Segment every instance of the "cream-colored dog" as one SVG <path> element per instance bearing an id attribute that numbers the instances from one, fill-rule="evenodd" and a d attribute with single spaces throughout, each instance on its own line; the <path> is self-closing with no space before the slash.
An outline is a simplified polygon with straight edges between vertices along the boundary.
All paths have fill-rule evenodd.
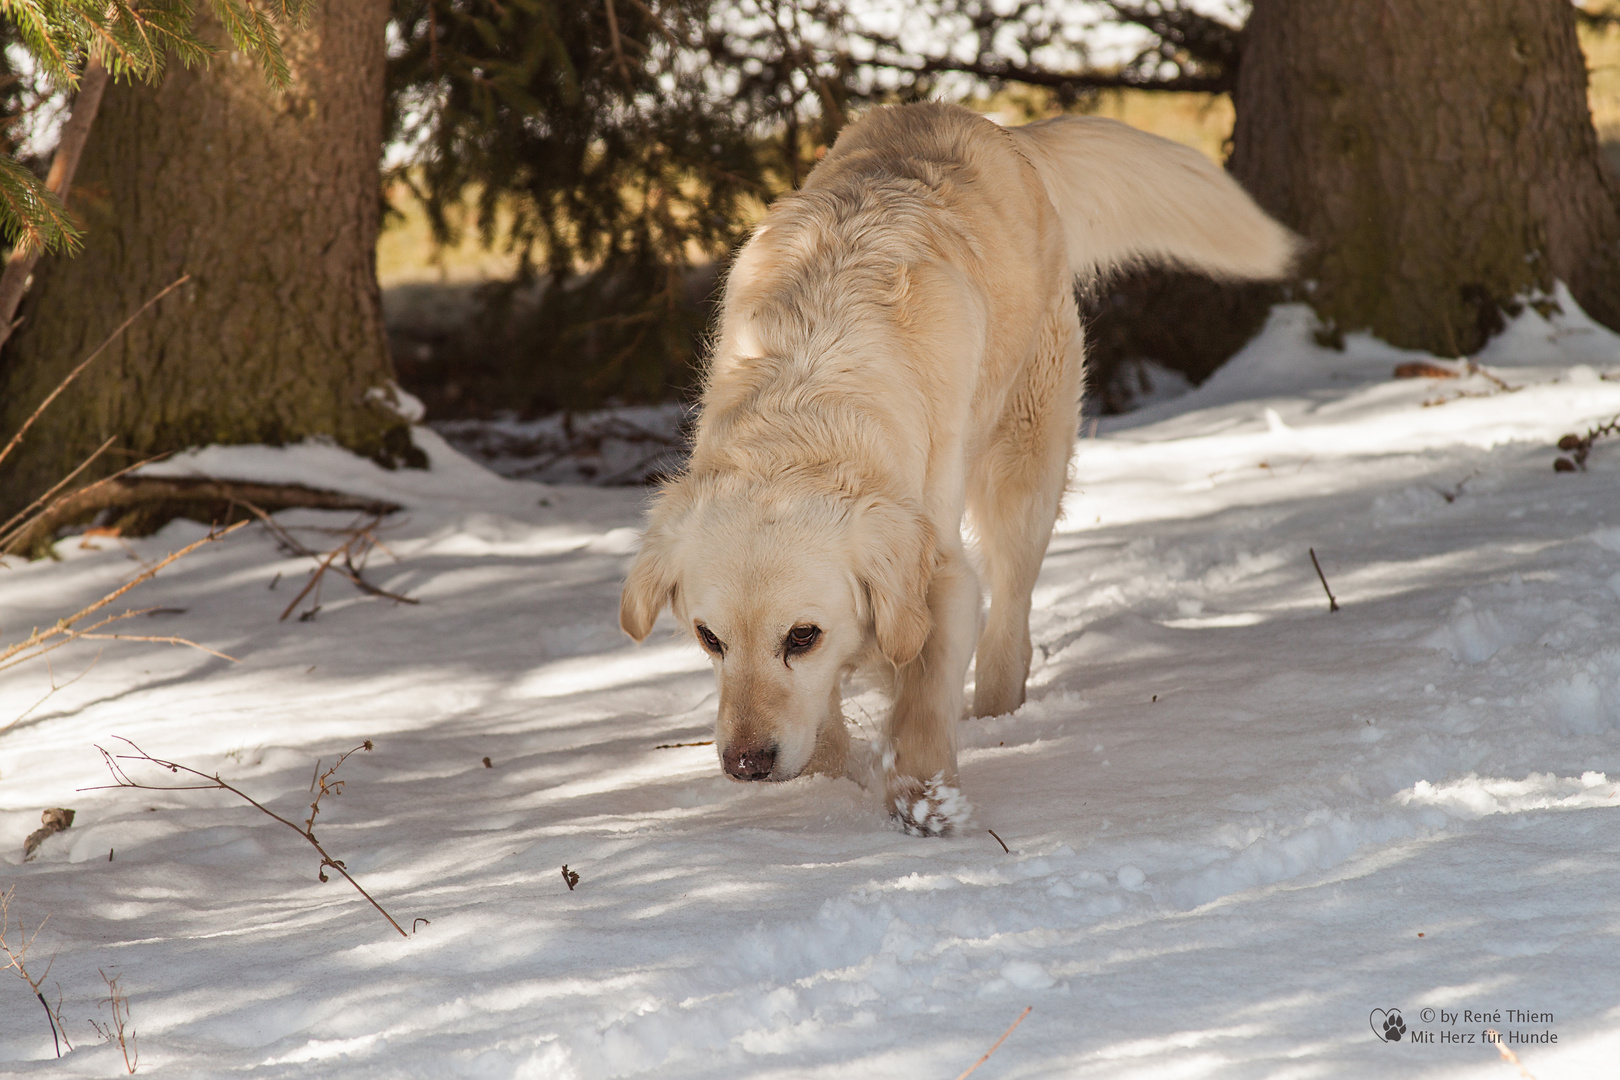
<path id="1" fill-rule="evenodd" d="M 840 698 L 845 677 L 863 666 L 887 674 L 892 697 L 883 758 L 887 807 L 910 832 L 940 835 L 966 807 L 956 787 L 958 725 L 967 667 L 977 651 L 974 715 L 1005 714 L 1022 704 L 1031 657 L 1028 623 L 1031 595 L 1064 489 L 1082 395 L 1083 339 L 1072 283 L 1130 264 L 1157 260 L 1230 278 L 1275 278 L 1289 267 L 1295 238 L 1261 212 L 1227 175 L 1193 150 L 1106 119 L 1069 116 L 1008 130 L 960 107 L 926 104 L 880 109 L 845 131 L 801 191 L 777 201 L 730 271 L 688 471 L 662 489 L 621 598 L 621 626 L 640 642 L 666 603 L 712 658 L 720 693 L 715 743 L 726 773 L 741 780 L 788 780 L 808 771 L 842 772 L 848 740 Z M 965 513 L 980 540 L 977 573 L 961 538 Z M 981 572 L 989 587 L 989 612 L 980 629 Z"/>

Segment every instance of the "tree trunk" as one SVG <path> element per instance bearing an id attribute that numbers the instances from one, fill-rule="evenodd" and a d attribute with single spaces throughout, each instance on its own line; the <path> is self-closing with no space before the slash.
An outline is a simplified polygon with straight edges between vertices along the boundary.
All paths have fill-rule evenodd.
<path id="1" fill-rule="evenodd" d="M 1605 173 L 1588 106 L 1586 69 L 1569 0 L 1405 0 L 1356 5 L 1338 0 L 1254 0 L 1239 77 L 1231 171 L 1268 211 L 1312 241 L 1299 276 L 1330 340 L 1363 328 L 1394 344 L 1451 356 L 1476 352 L 1528 295 L 1547 294 L 1560 279 L 1594 318 L 1620 329 L 1620 189 Z"/>
<path id="2" fill-rule="evenodd" d="M 24 322 L 0 357 L 0 433 L 15 431 L 64 374 L 145 301 L 186 271 L 193 280 L 135 323 L 40 420 L 12 459 L 0 467 L 0 519 L 61 478 L 111 435 L 125 461 L 206 443 L 284 443 L 320 436 L 387 463 L 422 456 L 409 443 L 408 427 L 370 392 L 391 380 L 375 271 L 388 0 L 324 0 L 305 27 L 286 34 L 293 83 L 279 93 L 210 19 L 200 31 L 221 49 L 207 69 L 186 70 L 175 63 L 159 88 L 121 83 L 108 89 L 79 170 L 73 207 L 87 227 L 85 250 L 76 257 L 44 259 L 23 307 Z"/>

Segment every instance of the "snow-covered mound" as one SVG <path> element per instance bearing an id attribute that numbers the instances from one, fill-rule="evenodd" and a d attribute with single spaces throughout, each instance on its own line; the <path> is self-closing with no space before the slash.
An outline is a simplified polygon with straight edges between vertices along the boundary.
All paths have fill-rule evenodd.
<path id="1" fill-rule="evenodd" d="M 396 605 L 328 579 L 317 618 L 277 620 L 312 568 L 255 525 L 174 565 L 128 599 L 174 610 L 126 632 L 187 637 L 241 661 L 153 643 L 86 642 L 0 675 L 0 725 L 34 708 L 0 734 L 0 883 L 13 890 L 8 944 L 49 916 L 27 956 L 78 1047 L 57 1062 L 43 1008 L 22 980 L 0 977 L 0 1057 L 12 1075 L 110 1076 L 124 1066 L 86 1023 L 107 1020 L 103 970 L 126 992 L 143 1074 L 383 1077 L 958 1077 L 1028 1005 L 1034 1010 L 975 1077 L 1487 1077 L 1513 1074 L 1481 1032 L 1494 1028 L 1539 1080 L 1609 1076 L 1620 1053 L 1620 948 L 1614 904 L 1620 846 L 1620 439 L 1596 442 L 1585 473 L 1554 474 L 1555 441 L 1620 414 L 1620 341 L 1561 300 L 1565 315 L 1524 314 L 1465 379 L 1390 379 L 1407 354 L 1355 337 L 1342 354 L 1315 347 L 1304 310 L 1283 307 L 1249 350 L 1195 392 L 1104 423 L 1078 447 L 1074 483 L 1037 592 L 1030 701 L 1015 714 L 963 725 L 962 787 L 975 815 L 955 839 L 913 839 L 889 824 L 878 795 L 850 779 L 744 786 L 720 774 L 711 737 L 713 680 L 699 649 L 670 633 L 636 649 L 616 629 L 616 603 L 644 492 L 545 486 L 488 474 L 424 431 L 432 470 L 387 472 L 327 448 L 204 450 L 164 469 L 313 483 L 402 502 L 367 575 L 419 605 Z M 148 540 L 64 539 L 62 559 L 0 569 L 4 640 L 77 609 L 202 530 L 180 522 Z M 320 841 L 411 934 L 407 941 L 286 827 L 224 791 L 81 790 L 110 782 L 96 749 L 119 738 L 228 780 L 291 821 L 307 817 L 313 769 L 367 739 L 316 819 Z M 74 807 L 77 821 L 23 864 L 21 846 L 45 807 Z M 329 547 L 346 514 L 281 514 L 311 548 Z M 873 734 L 880 699 L 855 687 L 845 709 L 862 736 Z M 176 784 L 173 774 L 125 763 L 140 782 Z M 1310 548 L 1342 609 L 1330 614 Z"/>

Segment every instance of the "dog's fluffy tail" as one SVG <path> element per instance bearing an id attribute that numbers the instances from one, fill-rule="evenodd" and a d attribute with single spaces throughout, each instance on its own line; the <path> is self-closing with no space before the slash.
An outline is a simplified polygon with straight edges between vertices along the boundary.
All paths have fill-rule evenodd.
<path id="1" fill-rule="evenodd" d="M 1291 232 L 1267 216 L 1229 175 L 1195 150 L 1113 120 L 1095 117 L 1060 117 L 1009 130 L 1023 153 L 1034 165 L 1063 225 L 1071 269 L 1087 281 L 1110 271 L 1145 263 L 1164 263 L 1220 278 L 1273 279 L 1287 275 L 1300 244 Z"/>

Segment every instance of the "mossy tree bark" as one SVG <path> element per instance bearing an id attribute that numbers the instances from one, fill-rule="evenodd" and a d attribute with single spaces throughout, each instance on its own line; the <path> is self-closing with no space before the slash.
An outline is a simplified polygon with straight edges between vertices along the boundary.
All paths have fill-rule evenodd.
<path id="1" fill-rule="evenodd" d="M 107 454 L 101 473 L 140 457 L 206 443 L 283 443 L 321 436 L 385 462 L 416 456 L 403 421 L 369 393 L 391 380 L 375 272 L 388 0 L 324 0 L 306 26 L 287 33 L 293 84 L 277 93 L 252 61 L 235 52 L 219 26 L 206 21 L 201 32 L 221 48 L 208 70 L 173 67 L 161 87 L 120 84 L 108 89 L 79 170 L 73 207 L 88 228 L 82 254 L 43 261 L 21 311 L 25 321 L 0 356 L 0 434 L 13 432 L 65 374 L 141 304 L 186 271 L 192 280 L 133 325 L 44 415 L 0 473 L 0 519 L 60 479 L 106 439 L 117 435 L 120 461 Z"/>
<path id="2" fill-rule="evenodd" d="M 1477 351 L 1525 296 L 1548 292 L 1561 279 L 1593 317 L 1620 329 L 1620 189 L 1605 171 L 1587 101 L 1587 72 L 1568 0 L 1416 0 L 1370 5 L 1331 0 L 1254 0 L 1239 76 L 1231 171 L 1265 208 L 1312 241 L 1299 277 L 1330 338 L 1363 328 L 1392 343 L 1451 356 Z"/>

